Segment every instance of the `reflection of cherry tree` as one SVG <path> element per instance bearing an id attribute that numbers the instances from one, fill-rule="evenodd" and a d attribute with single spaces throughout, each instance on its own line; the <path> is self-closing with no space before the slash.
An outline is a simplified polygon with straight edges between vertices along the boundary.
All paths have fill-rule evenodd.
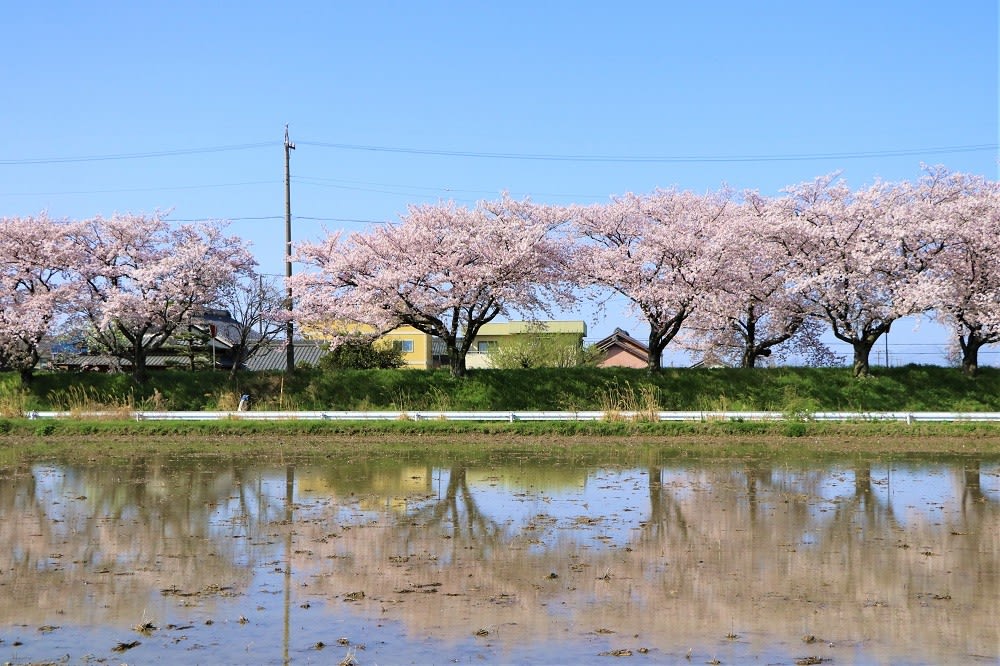
<path id="1" fill-rule="evenodd" d="M 981 463 L 978 459 L 964 462 L 962 478 L 963 478 L 961 498 L 961 503 L 964 516 L 970 508 L 975 509 L 979 509 L 988 501 L 988 497 L 983 492 L 981 485 Z"/>
<path id="2" fill-rule="evenodd" d="M 756 525 L 760 516 L 759 488 L 768 484 L 772 477 L 772 470 L 769 468 L 757 463 L 749 463 L 745 469 L 745 477 L 747 496 L 747 503 L 749 511 L 751 525 Z"/>
<path id="3" fill-rule="evenodd" d="M 105 475 L 81 468 L 62 481 L 0 468 L 0 530 L 13 544 L 40 531 L 17 517 L 38 503 L 53 524 L 45 542 L 28 542 L 37 554 L 27 567 L 0 558 L 0 575 L 13 570 L 14 584 L 73 597 L 69 614 L 103 616 L 109 611 L 87 610 L 112 601 L 137 615 L 144 609 L 131 602 L 172 584 L 192 590 L 208 581 L 241 585 L 263 559 L 243 561 L 243 520 L 257 526 L 257 553 L 275 560 L 257 568 L 258 585 L 243 585 L 249 594 L 275 595 L 283 583 L 286 626 L 300 636 L 317 612 L 401 623 L 409 634 L 437 638 L 466 637 L 480 627 L 503 627 L 494 644 L 526 645 L 599 627 L 641 638 L 663 661 L 684 659 L 677 645 L 704 647 L 729 631 L 775 641 L 808 632 L 847 643 L 859 636 L 898 651 L 903 662 L 914 658 L 899 647 L 921 642 L 922 659 L 947 664 L 955 646 L 974 651 L 997 644 L 998 612 L 990 586 L 1000 561 L 998 502 L 981 485 L 978 463 L 936 465 L 899 475 L 930 504 L 931 513 L 896 523 L 892 503 L 912 505 L 886 483 L 904 483 L 864 460 L 845 467 L 803 467 L 769 461 L 709 464 L 648 463 L 648 479 L 639 479 L 632 468 L 615 475 L 596 505 L 593 484 L 583 501 L 578 482 L 498 466 L 489 466 L 490 491 L 478 485 L 476 469 L 463 463 L 443 468 L 424 459 L 375 464 L 363 457 L 308 465 L 260 468 L 240 464 L 115 463 Z M 603 515 L 597 529 L 607 535 L 611 515 L 646 525 L 626 543 L 576 538 L 590 527 L 560 509 L 577 506 Z M 186 503 L 183 494 L 193 495 L 180 515 L 205 524 L 184 534 L 165 534 L 185 526 L 159 520 L 163 507 L 133 514 L 136 498 L 152 506 Z M 523 525 L 490 502 L 517 480 L 509 499 L 528 505 Z M 111 549 L 121 560 L 78 565 L 83 549 Z M 157 542 L 159 559 L 137 557 L 127 547 L 143 537 Z M 134 567 L 132 576 L 108 575 L 97 593 L 89 586 L 102 568 L 117 572 Z M 77 531 L 71 517 L 86 509 L 94 526 Z M 42 571 L 51 553 L 64 553 L 59 571 Z M 614 502 L 644 513 L 648 495 L 648 517 L 616 513 Z M 328 603 L 322 612 L 301 603 L 319 598 L 353 603 Z M 431 497 L 431 470 L 440 471 L 441 489 Z M 955 484 L 922 482 L 944 471 Z M 111 487 L 107 493 L 83 484 L 85 478 Z M 274 609 L 282 599 L 267 595 L 260 604 Z M 866 606 L 869 599 L 887 602 L 889 610 Z M 560 467 L 548 458 L 535 469 Z M 236 484 L 249 488 L 241 504 Z M 34 618 L 17 609 L 18 622 Z M 277 647 L 278 634 L 266 638 Z"/>
<path id="4" fill-rule="evenodd" d="M 41 585 L 44 593 L 23 594 L 9 588 L 12 598 L 32 600 L 30 604 L 10 604 L 11 617 L 23 622 L 50 607 L 53 594 L 64 599 L 58 607 L 94 621 L 110 613 L 139 616 L 160 590 L 173 589 L 189 593 L 221 586 L 244 587 L 255 564 L 272 557 L 279 547 L 267 537 L 273 521 L 280 519 L 281 502 L 258 491 L 260 485 L 245 476 L 251 471 L 237 463 L 218 465 L 207 474 L 202 462 L 137 458 L 103 465 L 69 465 L 45 464 L 15 470 L 10 478 L 0 475 L 0 540 L 19 545 L 0 554 L 0 571 L 23 571 L 22 586 Z M 100 577 L 102 585 L 93 587 L 94 577 Z M 78 594 L 81 585 L 90 591 Z"/>
<path id="5" fill-rule="evenodd" d="M 477 545 L 486 550 L 491 550 L 501 545 L 504 534 L 499 524 L 484 514 L 473 496 L 467 480 L 467 468 L 463 466 L 455 466 L 450 469 L 444 496 L 406 516 L 409 526 L 422 530 L 431 527 L 451 527 L 451 537 L 466 545 Z"/>
<path id="6" fill-rule="evenodd" d="M 269 498 L 254 489 L 254 484 L 245 478 L 246 468 L 235 463 L 219 464 L 209 476 L 196 466 L 152 459 L 140 458 L 117 465 L 81 469 L 67 468 L 67 485 L 82 484 L 88 504 L 94 512 L 110 520 L 138 520 L 144 523 L 157 524 L 164 535 L 185 535 L 209 538 L 217 531 L 230 537 L 235 533 L 252 540 L 258 538 L 270 521 L 280 518 L 281 505 L 277 498 Z M 109 483 L 108 479 L 118 479 L 119 483 Z"/>
<path id="7" fill-rule="evenodd" d="M 688 532 L 688 521 L 684 515 L 682 507 L 671 492 L 664 492 L 663 479 L 664 470 L 658 466 L 648 468 L 648 475 L 650 510 L 648 520 L 644 523 L 641 542 L 653 542 L 661 540 L 670 535 L 674 535 L 683 538 Z"/>
<path id="8" fill-rule="evenodd" d="M 870 462 L 859 462 L 853 467 L 854 485 L 854 494 L 849 500 L 838 505 L 838 510 L 835 515 L 846 523 L 842 526 L 847 528 L 849 523 L 854 523 L 851 513 L 864 517 L 862 526 L 869 529 L 890 528 L 899 528 L 892 503 L 880 501 L 877 494 L 873 492 L 872 466 Z"/>
<path id="9" fill-rule="evenodd" d="M 982 464 L 981 460 L 965 460 L 958 481 L 958 493 L 960 500 L 960 511 L 950 523 L 949 532 L 952 537 L 960 540 L 963 563 L 969 571 L 981 571 L 984 567 L 989 567 L 990 555 L 1000 554 L 1000 540 L 994 527 L 1000 508 L 1000 498 L 996 493 L 990 494 L 984 492 L 981 484 Z"/>

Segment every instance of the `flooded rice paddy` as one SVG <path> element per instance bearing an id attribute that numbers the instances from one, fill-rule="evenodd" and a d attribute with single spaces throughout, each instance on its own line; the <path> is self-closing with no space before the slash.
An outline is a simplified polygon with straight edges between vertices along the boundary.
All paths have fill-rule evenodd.
<path id="1" fill-rule="evenodd" d="M 0 469 L 0 663 L 368 664 L 447 663 L 907 664 L 998 663 L 1000 651 L 1000 463 L 982 460 L 813 463 L 583 460 L 567 455 L 507 455 L 483 461 L 422 457 L 417 454 L 378 458 L 341 456 L 265 462 L 228 457 L 178 456 L 80 463 L 32 462 Z"/>

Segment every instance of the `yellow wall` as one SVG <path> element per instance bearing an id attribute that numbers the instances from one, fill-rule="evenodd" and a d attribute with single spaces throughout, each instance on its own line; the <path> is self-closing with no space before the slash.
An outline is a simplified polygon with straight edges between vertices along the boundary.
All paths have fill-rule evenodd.
<path id="1" fill-rule="evenodd" d="M 467 368 L 481 368 L 488 367 L 488 353 L 478 353 L 478 342 L 497 345 L 515 335 L 531 333 L 540 333 L 571 336 L 580 342 L 586 335 L 586 324 L 582 321 L 560 321 L 526 322 L 516 322 L 490 323 L 483 325 L 474 340 L 466 359 Z M 408 346 L 410 350 L 402 353 L 404 367 L 415 369 L 429 369 L 433 367 L 432 337 L 410 326 L 402 326 L 383 335 L 378 339 L 388 344 L 398 344 Z M 345 329 L 360 332 L 369 332 L 372 328 L 357 324 L 349 324 Z"/>
<path id="2" fill-rule="evenodd" d="M 488 323 L 483 325 L 474 339 L 466 358 L 466 364 L 468 368 L 490 368 L 488 357 L 490 348 L 495 348 L 503 344 L 503 340 L 508 340 L 513 336 L 527 334 L 540 334 L 566 336 L 567 338 L 581 343 L 587 332 L 586 323 L 582 321 L 550 321 L 532 322 L 517 321 L 513 322 Z M 487 351 L 483 352 L 479 351 L 480 343 L 486 343 Z"/>
<path id="3" fill-rule="evenodd" d="M 398 344 L 410 347 L 410 351 L 403 350 L 402 357 L 406 368 L 421 369 L 430 369 L 432 365 L 432 340 L 430 336 L 410 326 L 402 326 L 387 333 L 381 337 L 379 341 L 385 341 L 390 344 Z"/>
<path id="4" fill-rule="evenodd" d="M 410 326 L 403 326 L 389 332 L 378 338 L 375 344 L 383 342 L 387 344 L 399 343 L 404 345 L 408 342 L 412 350 L 408 352 L 403 352 L 402 357 L 405 368 L 428 369 L 432 367 L 432 347 L 431 336 L 425 334 Z M 375 331 L 371 326 L 353 322 L 343 322 L 341 326 L 343 333 L 371 334 Z M 310 337 L 321 340 L 325 337 L 321 331 L 305 329 L 305 334 Z"/>

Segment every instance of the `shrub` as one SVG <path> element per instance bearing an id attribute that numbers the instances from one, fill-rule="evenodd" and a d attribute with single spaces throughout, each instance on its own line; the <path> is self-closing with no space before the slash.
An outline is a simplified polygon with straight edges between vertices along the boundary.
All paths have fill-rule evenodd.
<path id="1" fill-rule="evenodd" d="M 365 337 L 357 336 L 343 341 L 331 350 L 319 360 L 318 367 L 322 370 L 347 369 L 391 369 L 403 367 L 403 360 L 402 351 L 394 346 L 373 341 Z"/>

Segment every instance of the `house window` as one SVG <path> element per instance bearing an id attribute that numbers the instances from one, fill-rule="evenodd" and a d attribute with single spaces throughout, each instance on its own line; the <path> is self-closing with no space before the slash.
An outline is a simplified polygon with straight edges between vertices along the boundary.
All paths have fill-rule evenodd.
<path id="1" fill-rule="evenodd" d="M 477 352 L 480 353 L 485 354 L 496 348 L 497 342 L 495 341 L 477 341 Z"/>
<path id="2" fill-rule="evenodd" d="M 413 353 L 413 341 L 408 339 L 403 340 L 397 340 L 393 341 L 393 345 L 395 349 L 403 353 Z"/>

